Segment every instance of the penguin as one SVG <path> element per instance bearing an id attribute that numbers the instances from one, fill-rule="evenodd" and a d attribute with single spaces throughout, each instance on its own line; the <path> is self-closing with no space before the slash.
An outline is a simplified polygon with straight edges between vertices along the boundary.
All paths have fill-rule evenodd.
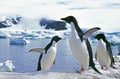
<path id="1" fill-rule="evenodd" d="M 39 59 L 38 64 L 37 71 L 42 70 L 49 70 L 52 65 L 54 64 L 57 50 L 57 42 L 63 38 L 57 37 L 59 36 L 54 36 L 51 40 L 49 44 L 43 49 L 44 48 L 35 48 L 28 51 L 31 52 L 38 52 L 42 54 L 39 56 Z"/>
<path id="2" fill-rule="evenodd" d="M 112 50 L 110 44 L 107 40 L 104 34 L 100 33 L 101 34 L 97 34 L 94 38 L 95 38 L 99 41 L 98 42 L 96 46 L 96 52 L 95 57 L 98 61 L 101 67 L 101 69 L 106 70 L 108 70 L 109 67 L 111 67 L 115 69 L 117 69 L 113 66 L 115 62 L 113 56 Z"/>
<path id="3" fill-rule="evenodd" d="M 71 26 L 71 32 L 69 38 L 69 42 L 71 50 L 76 59 L 81 67 L 80 71 L 78 71 L 76 72 L 81 74 L 84 73 L 89 66 L 94 69 L 97 73 L 101 74 L 103 73 L 99 72 L 99 70 L 95 67 L 95 63 L 93 61 L 93 57 L 92 50 L 89 40 L 87 38 L 94 32 L 98 30 L 100 30 L 100 29 L 99 27 L 95 27 L 93 28 L 88 30 L 87 32 L 83 33 L 83 32 L 80 28 L 75 17 L 73 16 L 68 16 L 64 18 L 62 18 L 60 19 L 70 24 Z"/>

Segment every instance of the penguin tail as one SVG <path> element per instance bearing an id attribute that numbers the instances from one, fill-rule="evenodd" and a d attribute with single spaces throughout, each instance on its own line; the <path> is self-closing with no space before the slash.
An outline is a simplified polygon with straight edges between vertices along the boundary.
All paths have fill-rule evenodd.
<path id="1" fill-rule="evenodd" d="M 114 69 L 118 69 L 112 65 L 110 67 Z"/>
<path id="2" fill-rule="evenodd" d="M 38 67 L 37 70 L 38 71 L 42 70 L 41 67 Z"/>
<path id="3" fill-rule="evenodd" d="M 98 73 L 102 75 L 102 73 L 94 66 L 92 66 L 93 70 L 94 70 Z"/>

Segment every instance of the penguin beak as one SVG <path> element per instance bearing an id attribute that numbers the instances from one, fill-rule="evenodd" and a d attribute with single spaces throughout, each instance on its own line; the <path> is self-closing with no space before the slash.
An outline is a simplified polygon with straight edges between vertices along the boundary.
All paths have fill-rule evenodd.
<path id="1" fill-rule="evenodd" d="M 65 18 L 61 18 L 61 20 L 65 21 Z"/>
<path id="2" fill-rule="evenodd" d="M 60 36 L 59 40 L 63 39 L 61 38 Z"/>
<path id="3" fill-rule="evenodd" d="M 59 37 L 58 41 L 57 39 L 56 42 L 57 42 L 63 38 Z"/>

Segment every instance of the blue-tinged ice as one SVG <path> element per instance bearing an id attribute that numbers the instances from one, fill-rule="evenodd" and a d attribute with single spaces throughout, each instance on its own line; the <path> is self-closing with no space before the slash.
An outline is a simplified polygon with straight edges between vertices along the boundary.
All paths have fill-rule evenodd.
<path id="1" fill-rule="evenodd" d="M 30 43 L 30 41 L 25 39 L 26 38 L 10 38 L 10 44 L 13 45 L 25 45 L 29 43 Z"/>

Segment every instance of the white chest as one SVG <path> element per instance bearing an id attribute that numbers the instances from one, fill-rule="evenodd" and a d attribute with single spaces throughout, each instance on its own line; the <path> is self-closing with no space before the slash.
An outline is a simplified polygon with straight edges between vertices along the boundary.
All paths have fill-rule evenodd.
<path id="1" fill-rule="evenodd" d="M 105 55 L 107 53 L 106 49 L 106 45 L 104 41 L 101 39 L 98 41 L 96 48 L 97 46 L 96 52 L 97 50 L 97 54 L 99 54 L 99 53 L 103 55 Z"/>
<path id="2" fill-rule="evenodd" d="M 106 45 L 103 41 L 102 39 L 98 41 L 97 46 L 96 52 L 97 56 L 97 58 L 101 66 L 104 66 L 109 67 L 110 65 L 110 61 L 111 63 L 110 57 L 106 49 Z"/>
<path id="3" fill-rule="evenodd" d="M 80 39 L 76 39 L 78 38 L 74 39 L 69 39 L 69 43 L 70 45 L 71 51 L 75 57 L 75 58 L 78 62 L 81 67 L 82 68 L 87 69 L 87 68 L 89 65 L 89 55 L 87 49 L 87 47 L 85 41 L 81 42 Z"/>
<path id="4" fill-rule="evenodd" d="M 49 70 L 50 68 L 53 64 L 55 60 L 57 49 L 56 45 L 51 47 L 50 47 L 47 52 L 46 55 L 44 52 L 41 60 L 41 68 L 44 70 Z"/>
<path id="5" fill-rule="evenodd" d="M 75 30 L 74 26 L 70 26 L 73 28 L 71 28 L 71 32 L 69 40 L 69 44 L 71 49 L 71 51 L 80 65 L 81 65 L 81 67 L 86 69 L 88 67 L 89 63 L 89 56 L 86 44 L 84 40 L 83 39 L 83 43 L 81 40 L 78 36 Z"/>

